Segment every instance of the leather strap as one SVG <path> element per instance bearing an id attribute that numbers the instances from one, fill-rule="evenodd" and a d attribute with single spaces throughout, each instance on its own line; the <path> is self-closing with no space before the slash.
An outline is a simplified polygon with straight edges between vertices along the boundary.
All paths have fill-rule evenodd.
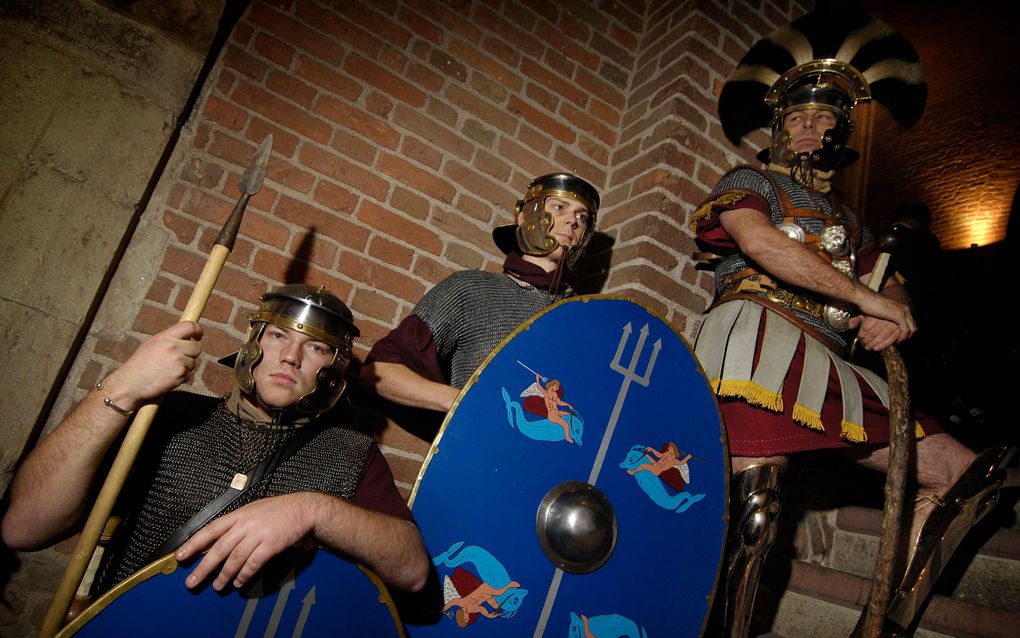
<path id="1" fill-rule="evenodd" d="M 306 426 L 302 428 L 284 444 L 278 447 L 272 454 L 267 456 L 254 468 L 244 475 L 246 479 L 241 487 L 230 486 L 218 497 L 210 502 L 166 539 L 154 552 L 149 560 L 156 560 L 174 551 L 203 526 L 220 513 L 242 494 L 249 490 L 263 479 L 266 474 L 274 469 L 304 446 L 316 432 L 316 428 Z"/>

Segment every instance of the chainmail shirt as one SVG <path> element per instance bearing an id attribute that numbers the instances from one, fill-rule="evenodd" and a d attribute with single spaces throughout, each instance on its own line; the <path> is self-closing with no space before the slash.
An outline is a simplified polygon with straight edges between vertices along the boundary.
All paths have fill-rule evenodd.
<path id="1" fill-rule="evenodd" d="M 298 432 L 295 428 L 258 428 L 234 415 L 222 399 L 174 391 L 163 402 L 117 508 L 127 513 L 104 557 L 96 582 L 98 591 L 104 591 L 156 558 L 152 555 L 162 542 L 200 510 L 225 491 L 236 473 L 246 473 Z M 300 449 L 233 501 L 221 515 L 258 499 L 305 491 L 324 493 L 349 501 L 357 490 L 367 455 L 376 444 L 371 438 L 359 432 L 314 421 L 304 427 L 321 428 Z"/>
<path id="2" fill-rule="evenodd" d="M 504 274 L 473 270 L 455 273 L 431 289 L 412 310 L 430 329 L 436 344 L 439 359 L 451 386 L 461 388 L 466 384 L 471 375 L 489 353 L 511 332 L 535 314 L 555 301 L 567 296 L 568 292 L 552 293 L 519 282 Z"/>

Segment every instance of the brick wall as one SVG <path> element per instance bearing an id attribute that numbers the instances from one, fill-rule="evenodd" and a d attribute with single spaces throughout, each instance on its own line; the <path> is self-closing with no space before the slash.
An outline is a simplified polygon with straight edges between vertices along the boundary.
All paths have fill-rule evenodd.
<path id="1" fill-rule="evenodd" d="M 944 249 L 960 249 L 1004 240 L 1010 208 L 1020 182 L 1020 165 L 1017 161 L 1017 147 L 1020 136 L 1020 85 L 1011 63 L 1014 32 L 1012 23 L 991 17 L 1007 15 L 1008 5 L 1002 0 L 995 0 L 977 9 L 957 3 L 890 2 L 884 17 L 911 41 L 920 55 L 929 82 L 929 99 L 924 116 L 914 128 L 902 133 L 883 112 L 877 117 L 866 214 L 878 226 L 898 204 L 917 201 L 927 204 L 933 212 L 932 229 L 939 237 Z"/>

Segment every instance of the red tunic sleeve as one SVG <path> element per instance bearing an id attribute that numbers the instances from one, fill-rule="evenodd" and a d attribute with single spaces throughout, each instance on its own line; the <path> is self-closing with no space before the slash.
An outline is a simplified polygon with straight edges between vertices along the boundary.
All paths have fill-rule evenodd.
<path id="1" fill-rule="evenodd" d="M 372 445 L 366 458 L 365 465 L 360 482 L 351 502 L 365 509 L 384 513 L 404 520 L 415 521 L 404 499 L 396 488 L 392 474 L 384 456 L 376 445 Z"/>
<path id="2" fill-rule="evenodd" d="M 377 342 L 366 357 L 365 363 L 380 362 L 403 364 L 412 371 L 429 380 L 441 383 L 447 383 L 439 362 L 436 344 L 430 328 L 416 315 L 410 314 L 388 334 Z"/>

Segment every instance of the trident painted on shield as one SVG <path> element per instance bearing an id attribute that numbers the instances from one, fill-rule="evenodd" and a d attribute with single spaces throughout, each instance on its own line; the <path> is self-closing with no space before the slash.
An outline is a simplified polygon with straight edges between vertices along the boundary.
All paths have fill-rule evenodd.
<path id="1" fill-rule="evenodd" d="M 629 321 L 623 328 L 621 337 L 613 359 L 609 366 L 611 370 L 622 375 L 623 379 L 620 389 L 589 478 L 588 483 L 594 485 L 600 472 L 620 414 L 632 381 L 644 387 L 648 387 L 653 369 L 662 345 L 661 339 L 657 339 L 653 345 L 651 354 L 643 373 L 638 373 L 640 357 L 649 333 L 649 325 L 645 324 L 639 332 L 639 337 L 627 367 L 621 367 L 621 360 L 633 330 Z"/>

